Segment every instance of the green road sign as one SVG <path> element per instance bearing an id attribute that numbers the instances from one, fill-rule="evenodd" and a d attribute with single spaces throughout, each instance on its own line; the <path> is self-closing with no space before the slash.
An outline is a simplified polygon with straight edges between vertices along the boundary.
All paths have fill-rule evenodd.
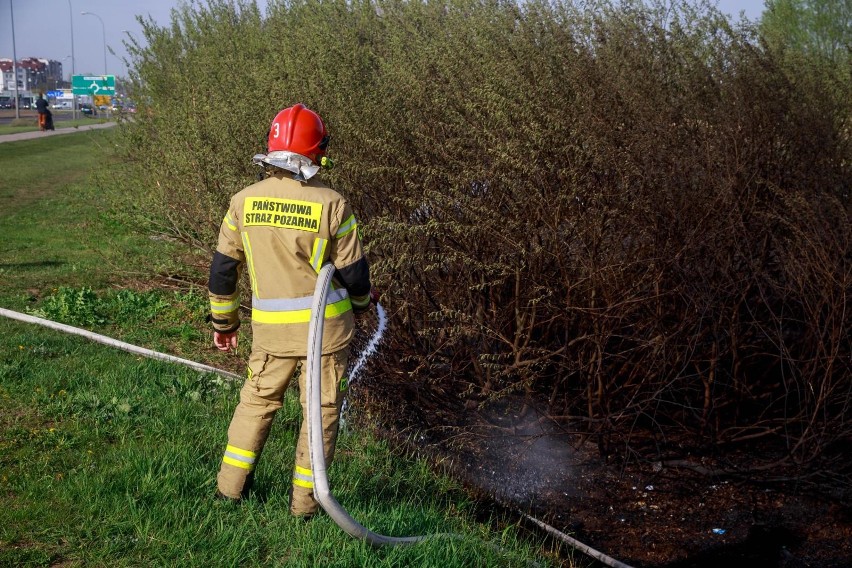
<path id="1" fill-rule="evenodd" d="M 72 75 L 72 90 L 74 95 L 102 95 L 115 96 L 115 75 L 93 75 L 89 76 L 85 75 Z"/>

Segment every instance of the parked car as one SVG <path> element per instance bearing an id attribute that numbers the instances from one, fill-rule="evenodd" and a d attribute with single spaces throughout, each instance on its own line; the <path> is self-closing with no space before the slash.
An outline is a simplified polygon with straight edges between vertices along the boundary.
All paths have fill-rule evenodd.
<path id="1" fill-rule="evenodd" d="M 90 116 L 97 116 L 97 109 L 90 104 L 80 104 L 80 110 L 83 115 Z"/>

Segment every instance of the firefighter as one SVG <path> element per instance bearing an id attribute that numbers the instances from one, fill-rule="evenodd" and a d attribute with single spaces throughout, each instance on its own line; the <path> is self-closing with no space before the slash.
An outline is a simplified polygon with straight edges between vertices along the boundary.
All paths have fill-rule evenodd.
<path id="1" fill-rule="evenodd" d="M 364 255 L 355 216 L 346 199 L 313 177 L 324 163 L 329 136 L 320 115 L 298 103 L 277 113 L 268 132 L 268 153 L 254 156 L 254 162 L 264 166 L 269 176 L 239 192 L 232 199 L 220 228 L 217 248 L 210 269 L 209 290 L 215 347 L 226 352 L 236 348 L 239 325 L 239 274 L 245 269 L 251 280 L 253 345 L 248 364 L 248 377 L 240 393 L 240 400 L 228 430 L 228 440 L 217 481 L 219 498 L 238 500 L 246 495 L 276 412 L 281 408 L 283 396 L 294 374 L 298 375 L 303 418 L 298 439 L 290 498 L 290 513 L 307 519 L 317 511 L 309 453 L 305 392 L 308 321 L 318 273 L 325 263 L 332 262 L 336 268 L 325 316 L 321 366 L 322 378 L 322 423 L 326 462 L 330 465 L 334 454 L 340 410 L 346 385 L 349 345 L 354 333 L 354 316 L 370 310 L 371 288 L 368 263 Z"/>

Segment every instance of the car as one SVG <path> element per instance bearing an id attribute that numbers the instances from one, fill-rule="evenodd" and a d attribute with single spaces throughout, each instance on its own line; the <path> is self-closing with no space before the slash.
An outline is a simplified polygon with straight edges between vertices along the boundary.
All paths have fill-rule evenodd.
<path id="1" fill-rule="evenodd" d="M 80 107 L 80 111 L 83 115 L 90 116 L 97 116 L 97 109 L 90 104 L 81 104 Z"/>

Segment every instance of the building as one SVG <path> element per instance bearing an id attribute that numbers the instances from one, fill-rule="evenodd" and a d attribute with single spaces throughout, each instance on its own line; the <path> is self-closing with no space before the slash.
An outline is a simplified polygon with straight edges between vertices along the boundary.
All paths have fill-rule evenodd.
<path id="1" fill-rule="evenodd" d="M 0 58 L 0 91 L 14 91 L 15 87 L 12 76 L 13 74 L 13 63 L 11 59 L 4 59 Z M 18 84 L 19 89 L 23 89 L 22 85 Z"/>
<path id="2" fill-rule="evenodd" d="M 63 85 L 62 61 L 30 57 L 22 59 L 17 62 L 17 87 L 19 91 L 27 91 L 52 90 Z M 0 58 L 0 91 L 10 92 L 15 90 L 15 83 L 13 78 L 14 70 L 13 60 Z"/>

